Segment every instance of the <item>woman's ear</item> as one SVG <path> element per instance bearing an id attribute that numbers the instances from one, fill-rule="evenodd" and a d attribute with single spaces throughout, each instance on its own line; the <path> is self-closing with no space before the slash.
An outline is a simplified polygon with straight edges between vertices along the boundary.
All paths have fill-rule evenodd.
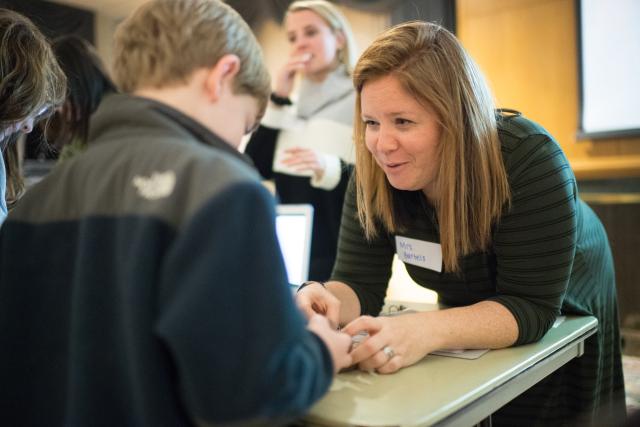
<path id="1" fill-rule="evenodd" d="M 343 31 L 338 29 L 335 33 L 336 43 L 337 49 L 340 50 L 345 48 L 346 46 L 346 37 Z"/>
<path id="2" fill-rule="evenodd" d="M 211 101 L 218 101 L 223 94 L 225 90 L 230 89 L 234 79 L 240 70 L 240 58 L 236 55 L 230 54 L 226 54 L 208 71 L 204 83 L 207 96 Z"/>

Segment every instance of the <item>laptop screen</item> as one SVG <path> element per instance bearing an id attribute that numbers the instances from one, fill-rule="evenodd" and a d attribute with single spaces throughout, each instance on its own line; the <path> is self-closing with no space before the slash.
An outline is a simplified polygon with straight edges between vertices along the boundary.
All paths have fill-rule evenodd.
<path id="1" fill-rule="evenodd" d="M 307 280 L 308 276 L 313 216 L 313 206 L 305 204 L 282 204 L 277 206 L 276 227 L 277 235 L 287 271 L 289 283 L 294 285 L 298 285 Z"/>

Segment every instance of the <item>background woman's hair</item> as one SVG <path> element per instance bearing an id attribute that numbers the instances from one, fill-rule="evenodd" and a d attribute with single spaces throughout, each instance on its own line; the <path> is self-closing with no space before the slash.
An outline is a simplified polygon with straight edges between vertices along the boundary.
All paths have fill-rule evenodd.
<path id="1" fill-rule="evenodd" d="M 52 43 L 52 47 L 59 64 L 67 78 L 68 89 L 66 101 L 62 108 L 55 114 L 51 122 L 51 127 L 55 132 L 54 137 L 50 140 L 58 149 L 76 140 L 82 145 L 86 144 L 88 136 L 90 117 L 106 94 L 116 92 L 116 88 L 109 75 L 102 61 L 93 47 L 86 40 L 74 35 L 69 35 L 58 38 Z"/>
<path id="2" fill-rule="evenodd" d="M 510 190 L 497 132 L 495 107 L 488 87 L 480 71 L 453 34 L 437 24 L 422 22 L 408 22 L 392 28 L 381 34 L 361 56 L 354 71 L 354 82 L 357 92 L 354 132 L 356 147 L 356 182 L 359 218 L 368 237 L 376 235 L 380 226 L 386 231 L 394 233 L 403 231 L 409 222 L 402 210 L 406 200 L 415 199 L 415 192 L 400 191 L 393 188 L 365 145 L 365 127 L 361 117 L 361 91 L 366 82 L 390 75 L 398 79 L 405 91 L 423 105 L 436 113 L 442 130 L 437 159 L 435 185 L 438 200 L 434 201 L 437 217 L 445 271 L 458 272 L 460 257 L 476 251 L 489 249 L 493 227 L 510 203 Z"/>
<path id="3" fill-rule="evenodd" d="M 286 12 L 290 13 L 302 10 L 311 10 L 322 18 L 329 26 L 334 33 L 339 32 L 343 34 L 345 41 L 345 45 L 338 54 L 338 59 L 346 68 L 347 73 L 351 76 L 356 60 L 357 48 L 351 27 L 347 20 L 337 7 L 328 1 L 320 0 L 301 0 L 292 2 Z"/>
<path id="4" fill-rule="evenodd" d="M 43 118 L 65 100 L 66 79 L 55 58 L 49 44 L 43 35 L 29 19 L 15 12 L 5 9 L 0 9 L 0 128 L 4 128 L 14 123 L 35 115 L 40 111 L 44 110 L 37 119 Z M 16 199 L 22 192 L 23 184 L 18 165 L 16 147 L 9 148 L 17 138 L 12 135 L 0 144 L 2 151 L 7 154 L 4 158 L 7 178 L 7 196 L 9 202 Z"/>

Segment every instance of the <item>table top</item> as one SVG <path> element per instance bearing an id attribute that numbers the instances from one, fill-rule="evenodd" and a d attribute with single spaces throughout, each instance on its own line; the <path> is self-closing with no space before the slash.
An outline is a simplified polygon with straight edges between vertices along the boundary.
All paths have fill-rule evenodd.
<path id="1" fill-rule="evenodd" d="M 328 394 L 312 408 L 305 420 L 312 424 L 335 426 L 355 425 L 364 426 L 410 426 L 435 424 L 476 401 L 561 349 L 582 343 L 586 337 L 594 333 L 597 327 L 597 320 L 593 317 L 566 316 L 563 321 L 549 331 L 539 342 L 500 350 L 492 350 L 475 360 L 429 355 L 416 364 L 389 375 L 362 372 L 357 370 L 341 373 L 336 376 Z M 421 305 L 418 310 L 431 310 L 436 306 Z"/>

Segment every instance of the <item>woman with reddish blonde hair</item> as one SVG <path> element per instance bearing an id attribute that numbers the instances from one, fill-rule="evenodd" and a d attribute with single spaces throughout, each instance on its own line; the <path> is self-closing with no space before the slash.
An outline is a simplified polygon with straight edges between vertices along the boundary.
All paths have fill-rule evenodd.
<path id="1" fill-rule="evenodd" d="M 354 72 L 357 122 L 355 126 L 356 172 L 346 193 L 337 258 L 330 282 L 304 285 L 297 294 L 298 305 L 309 315 L 319 311 L 352 336 L 365 331 L 369 336 L 350 354 L 361 369 L 389 373 L 416 363 L 429 353 L 441 349 L 496 349 L 539 341 L 562 314 L 593 315 L 599 320 L 598 332 L 586 340 L 584 356 L 573 360 L 494 414 L 494 425 L 589 425 L 605 419 L 620 421 L 626 416 L 613 260 L 605 231 L 597 216 L 578 196 L 575 177 L 560 146 L 545 129 L 513 110 L 496 110 L 482 74 L 453 34 L 435 24 L 412 21 L 393 28 L 380 35 L 359 59 Z M 394 253 L 404 262 L 413 281 L 438 292 L 439 301 L 449 309 L 389 317 L 376 317 L 384 303 Z"/>

